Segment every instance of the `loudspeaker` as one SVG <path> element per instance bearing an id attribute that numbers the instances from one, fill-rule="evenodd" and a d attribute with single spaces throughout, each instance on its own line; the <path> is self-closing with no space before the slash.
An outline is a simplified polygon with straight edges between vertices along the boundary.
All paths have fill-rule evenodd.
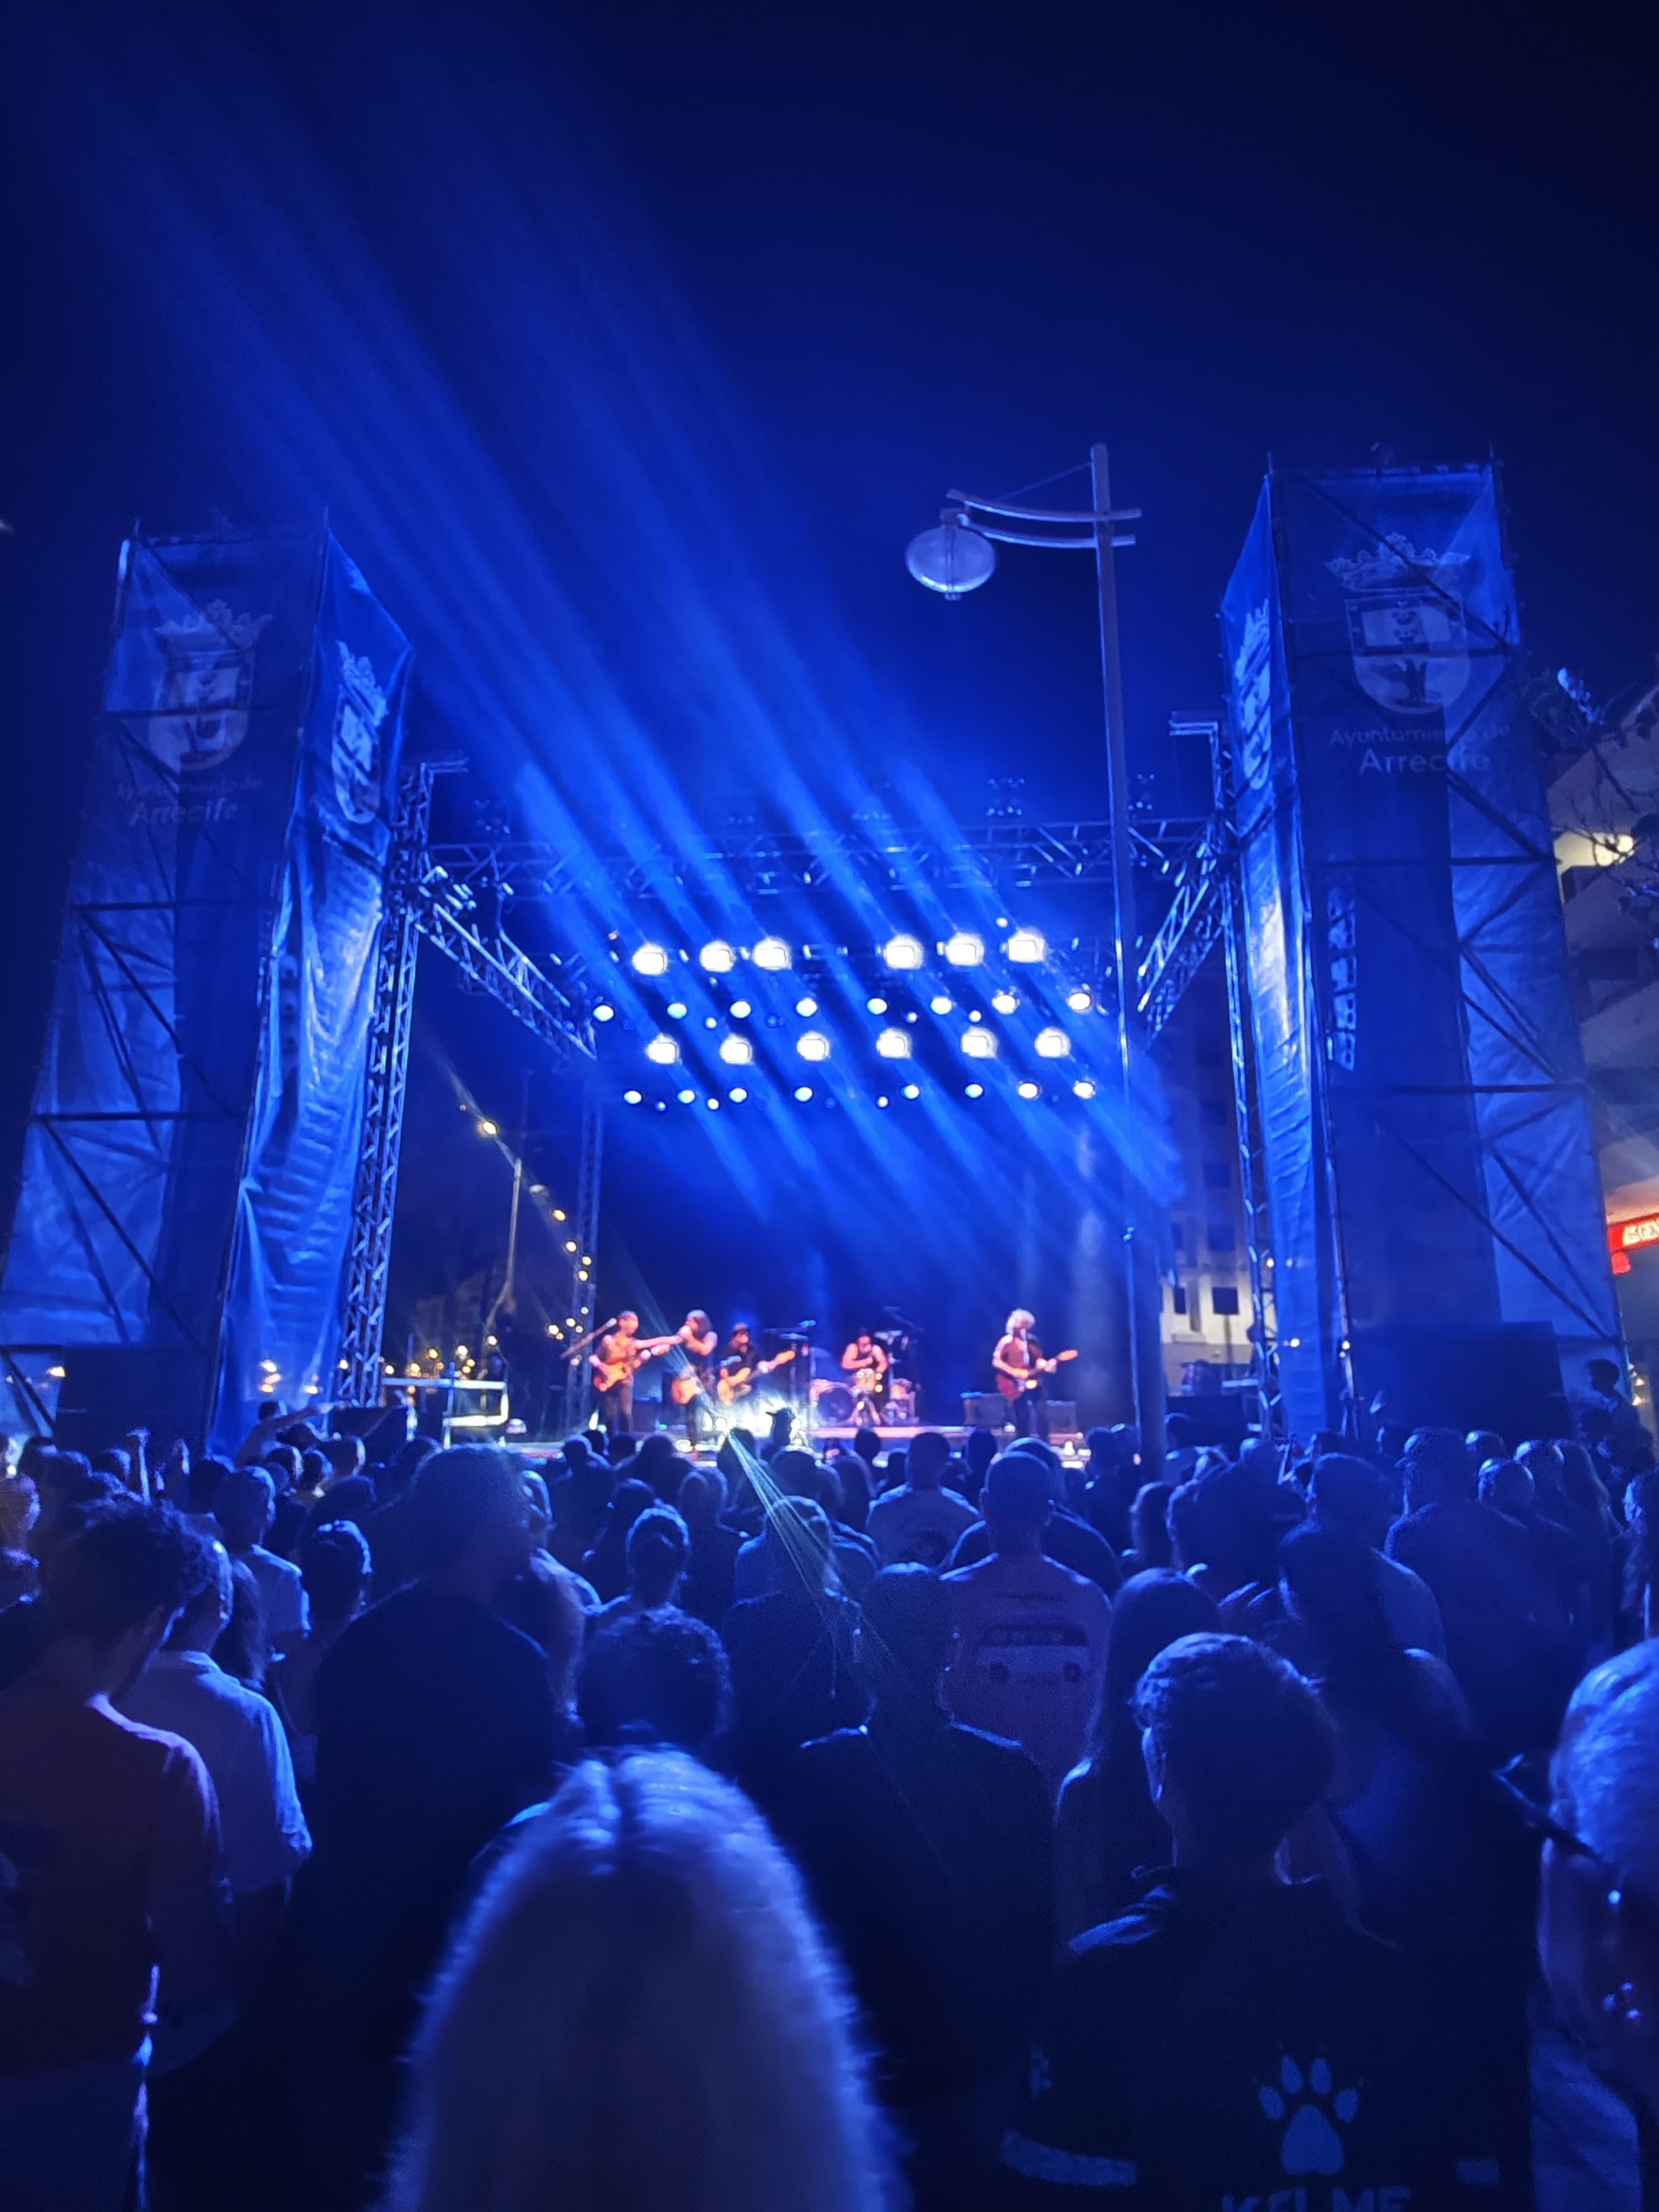
<path id="1" fill-rule="evenodd" d="M 1078 1426 L 1075 1401 L 1050 1399 L 1046 1401 L 1049 1426 L 1052 1432 L 1068 1433 L 1076 1431 Z"/>
<path id="2" fill-rule="evenodd" d="M 964 1393 L 962 1399 L 963 1424 L 968 1427 L 1001 1430 L 1009 1423 L 1009 1407 L 1000 1393 Z"/>
<path id="3" fill-rule="evenodd" d="M 1353 1341 L 1352 1359 L 1361 1407 L 1367 1408 L 1380 1391 L 1386 1401 L 1378 1419 L 1394 1427 L 1446 1426 L 1464 1433 L 1475 1429 L 1494 1430 L 1512 1447 L 1528 1437 L 1570 1435 L 1571 1422 L 1554 1332 L 1548 1324 L 1528 1322 L 1467 1330 L 1383 1328 L 1363 1332 Z"/>

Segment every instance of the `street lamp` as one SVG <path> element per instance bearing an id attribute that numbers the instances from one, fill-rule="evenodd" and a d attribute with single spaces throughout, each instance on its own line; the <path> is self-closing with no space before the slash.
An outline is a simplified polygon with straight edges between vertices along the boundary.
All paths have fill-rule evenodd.
<path id="1" fill-rule="evenodd" d="M 1136 985 L 1127 765 L 1115 578 L 1115 550 L 1135 544 L 1133 535 L 1118 535 L 1118 525 L 1139 520 L 1140 508 L 1114 509 L 1109 491 L 1108 448 L 1098 443 L 1090 450 L 1092 507 L 1084 511 L 1040 509 L 949 490 L 939 526 L 916 537 L 907 550 L 907 567 L 919 582 L 954 601 L 988 581 L 996 568 L 996 544 L 1093 552 L 1096 560 L 1107 741 L 1110 928 L 1116 1003 L 1116 1057 L 1119 1087 L 1127 1104 L 1130 1097 Z M 1164 1428 L 1164 1392 L 1156 1273 L 1136 1230 L 1141 1203 L 1132 1197 L 1126 1287 L 1132 1389 L 1143 1449 L 1149 1458 L 1162 1450 Z M 1139 1187 L 1133 1170 L 1126 1161 L 1126 1180 L 1132 1193 Z"/>

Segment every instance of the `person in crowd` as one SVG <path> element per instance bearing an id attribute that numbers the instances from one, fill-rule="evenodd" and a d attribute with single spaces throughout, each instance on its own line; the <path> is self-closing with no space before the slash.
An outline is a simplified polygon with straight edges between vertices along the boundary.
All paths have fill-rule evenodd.
<path id="1" fill-rule="evenodd" d="M 965 1494 L 977 1508 L 985 1476 L 1000 1449 L 997 1433 L 989 1428 L 974 1427 L 969 1430 L 963 1448 L 963 1459 L 966 1474 Z"/>
<path id="2" fill-rule="evenodd" d="M 1165 1445 L 1162 1471 L 1164 1478 L 1176 1486 L 1190 1480 L 1197 1471 L 1200 1451 L 1198 1426 L 1189 1416 L 1172 1413 L 1165 1423 Z"/>
<path id="3" fill-rule="evenodd" d="M 758 1597 L 738 1601 L 722 1625 L 721 1636 L 729 1657 L 734 1717 L 720 1751 L 721 1764 L 762 1802 L 773 1774 L 802 1744 L 863 1720 L 866 1699 L 855 1662 L 860 1610 L 841 1590 L 829 1519 L 812 1499 L 785 1498 L 775 1502 L 771 1516 L 779 1565 L 779 1587 Z"/>
<path id="4" fill-rule="evenodd" d="M 596 1539 L 581 1562 L 580 1571 L 604 1604 L 623 1594 L 627 1585 L 626 1545 L 628 1533 L 635 1519 L 656 1503 L 655 1494 L 649 1483 L 629 1477 L 617 1485 Z"/>
<path id="5" fill-rule="evenodd" d="M 562 1735 L 543 1651 L 492 1609 L 496 1592 L 523 1567 L 532 1542 L 520 1470 L 505 1453 L 474 1445 L 436 1453 L 419 1468 L 411 1492 L 419 1566 L 416 1582 L 375 1606 L 346 1629 L 317 1669 L 311 1696 L 317 1735 L 315 1784 L 309 1802 L 315 1850 L 295 1888 L 292 1921 L 299 1986 L 296 2033 L 307 2065 L 302 2195 L 317 2208 L 357 2203 L 392 2124 L 397 2060 L 471 1859 L 507 1818 L 544 1795 Z"/>
<path id="6" fill-rule="evenodd" d="M 1623 1378 L 1617 1361 L 1598 1357 L 1586 1363 L 1587 1389 L 1581 1400 L 1581 1410 L 1600 1415 L 1600 1425 L 1612 1462 L 1632 1472 L 1652 1465 L 1653 1450 L 1650 1438 L 1623 1386 Z"/>
<path id="7" fill-rule="evenodd" d="M 597 1542 L 614 1493 L 617 1480 L 608 1462 L 588 1453 L 584 1445 L 580 1459 L 571 1463 L 569 1472 L 554 1486 L 552 1494 L 553 1525 L 547 1540 L 547 1549 L 560 1564 L 574 1572 L 581 1572 L 584 1559 Z"/>
<path id="8" fill-rule="evenodd" d="M 38 1565 L 29 1546 L 29 1537 L 40 1516 L 40 1494 L 32 1475 L 9 1472 L 0 1476 L 0 1610 L 27 1595 L 32 1595 L 38 1586 Z"/>
<path id="9" fill-rule="evenodd" d="M 873 1463 L 855 1448 L 843 1451 L 835 1458 L 833 1467 L 840 1497 L 839 1518 L 849 1531 L 868 1536 L 870 1509 L 878 1486 Z M 892 1487 L 893 1455 L 889 1453 L 886 1486 Z M 860 1430 L 854 1432 L 854 1446 L 858 1437 L 868 1432 Z"/>
<path id="10" fill-rule="evenodd" d="M 778 1455 L 771 1465 L 773 1482 L 760 1533 L 742 1545 L 735 1564 L 734 1585 L 737 1599 L 746 1600 L 791 1586 L 795 1578 L 789 1555 L 798 1526 L 793 1508 L 804 1500 L 814 1504 L 829 1532 L 834 1564 L 842 1588 L 856 1599 L 873 1578 L 879 1565 L 873 1544 L 834 1521 L 821 1498 L 826 1474 L 810 1453 L 793 1448 Z"/>
<path id="11" fill-rule="evenodd" d="M 276 1499 L 275 1484 L 264 1468 L 240 1468 L 223 1478 L 216 1492 L 214 1509 L 221 1538 L 232 1559 L 245 1565 L 257 1585 L 261 1604 L 267 1648 L 285 1652 L 301 1640 L 308 1625 L 308 1611 L 300 1571 L 292 1562 L 264 1548 L 263 1540 L 270 1526 Z"/>
<path id="12" fill-rule="evenodd" d="M 1054 1510 L 1048 1472 L 1039 1458 L 1012 1450 L 995 1461 L 987 1475 L 981 1499 L 990 1556 L 945 1577 L 952 1602 L 955 1638 L 946 1696 L 959 1721 L 1018 1742 L 1035 1758 L 1054 1794 L 1079 1758 L 1103 1671 L 1111 1605 L 1097 1584 L 1045 1556 L 1042 1539 Z"/>
<path id="13" fill-rule="evenodd" d="M 948 1440 L 938 1431 L 924 1431 L 913 1439 L 906 1461 L 906 1479 L 902 1486 L 884 1492 L 868 1508 L 868 1533 L 884 1566 L 910 1561 L 937 1569 L 967 1528 L 975 1524 L 975 1510 L 960 1494 L 942 1486 L 950 1454 Z"/>
<path id="14" fill-rule="evenodd" d="M 635 1521 L 629 1530 L 626 1548 L 628 1583 L 627 1592 L 601 1607 L 591 1624 L 594 1632 L 630 1614 L 673 1607 L 691 1548 L 690 1533 L 680 1514 L 672 1507 L 659 1505 L 647 1510 Z"/>
<path id="15" fill-rule="evenodd" d="M 1544 1851 L 1540 1895 L 1539 1948 L 1546 1978 L 1559 2012 L 1602 2071 L 1633 2106 L 1649 2153 L 1659 2128 L 1659 1643 L 1647 1640 L 1598 1665 L 1577 1685 L 1553 1763 L 1551 1821 Z"/>
<path id="16" fill-rule="evenodd" d="M 1168 1509 L 1175 1487 L 1168 1482 L 1158 1481 L 1140 1485 L 1129 1508 L 1131 1547 L 1121 1562 L 1126 1578 L 1153 1570 L 1173 1567 L 1174 1545 L 1169 1525 Z"/>
<path id="17" fill-rule="evenodd" d="M 1395 1492 L 1387 1474 L 1377 1463 L 1348 1454 L 1333 1452 L 1315 1459 L 1308 1487 L 1309 1512 L 1315 1525 L 1357 1540 L 1371 1553 L 1385 1615 L 1397 1643 L 1404 1649 L 1425 1650 L 1443 1659 L 1445 1654 L 1444 1633 L 1437 1605 L 1427 1583 L 1401 1561 L 1389 1558 L 1382 1548 L 1397 1510 Z"/>
<path id="18" fill-rule="evenodd" d="M 328 1522 L 344 1521 L 356 1525 L 366 1534 L 379 1508 L 373 1480 L 364 1473 L 341 1475 L 329 1482 L 309 1512 L 294 1547 L 296 1553 L 302 1547 L 307 1533 Z"/>
<path id="19" fill-rule="evenodd" d="M 271 1656 L 261 1591 L 245 1560 L 231 1561 L 231 1610 L 211 1654 L 218 1666 L 228 1675 L 250 1690 L 262 1694 Z"/>
<path id="20" fill-rule="evenodd" d="M 1052 1510 L 1042 1534 L 1042 1550 L 1048 1558 L 1095 1583 L 1109 1596 L 1121 1585 L 1123 1570 L 1107 1540 L 1066 1504 L 1066 1479 L 1059 1455 L 1044 1440 L 1029 1437 L 1018 1439 L 1008 1449 L 1033 1458 L 1044 1470 Z M 953 1571 L 985 1559 L 992 1547 L 986 1521 L 980 1516 L 961 1534 L 944 1562 L 945 1571 Z"/>
<path id="21" fill-rule="evenodd" d="M 1214 1632 L 1219 1621 L 1214 1601 L 1190 1579 L 1164 1569 L 1140 1571 L 1126 1582 L 1114 1604 L 1101 1692 L 1092 1716 L 1085 1755 L 1061 1784 L 1055 1827 L 1057 1911 L 1061 1941 L 1068 1942 L 1129 1907 L 1145 1871 L 1167 1864 L 1170 1846 L 1168 1827 L 1152 1802 L 1132 1703 L 1140 1677 L 1157 1654 L 1182 1636 Z"/>
<path id="22" fill-rule="evenodd" d="M 657 1502 L 672 1504 L 686 1463 L 672 1435 L 659 1430 L 646 1436 L 639 1443 L 629 1471 L 631 1479 L 649 1484 Z"/>
<path id="23" fill-rule="evenodd" d="M 886 2212 L 900 2200 L 856 2051 L 840 1975 L 815 1930 L 796 1876 L 760 1819 L 731 1787 L 675 1753 L 640 1753 L 612 1766 L 589 1762 L 569 1778 L 541 1818 L 526 1824 L 457 1939 L 415 2046 L 409 2124 L 386 2202 L 386 2212 L 532 2212 L 555 2203 L 571 2212 L 680 2204 L 738 2212 Z"/>
<path id="24" fill-rule="evenodd" d="M 1149 1663 L 1133 1698 L 1153 1800 L 1171 1832 L 1174 1867 L 1129 1912 L 1081 1937 L 1061 1967 L 1032 2061 L 1029 2098 L 1002 2148 L 1008 2203 L 1157 2208 L 1157 2212 L 1214 2212 L 1224 2204 L 1335 2204 L 1328 2180 L 1347 2204 L 1481 2203 L 1510 2203 L 1487 2114 L 1472 2095 L 1416 1968 L 1388 1946 L 1352 1926 L 1321 1882 L 1284 1884 L 1277 1866 L 1281 1844 L 1328 1787 L 1335 1760 L 1334 1729 L 1312 1688 L 1279 1656 L 1244 1638 L 1200 1633 L 1177 1639 Z"/>
<path id="25" fill-rule="evenodd" d="M 725 1650 L 714 1630 L 689 1614 L 672 1609 L 627 1613 L 597 1629 L 582 1655 L 576 1678 L 576 1705 L 586 1742 L 592 1750 L 610 1750 L 630 1745 L 665 1745 L 702 1757 L 728 1717 L 729 1680 Z"/>
<path id="26" fill-rule="evenodd" d="M 1176 1486 L 1166 1510 L 1176 1565 L 1220 1604 L 1242 1589 L 1272 1586 L 1278 1580 L 1276 1501 L 1273 1476 L 1242 1461 L 1238 1464 L 1206 1471 Z"/>
<path id="27" fill-rule="evenodd" d="M 678 1505 L 688 1529 L 690 1550 L 678 1601 L 685 1610 L 715 1628 L 734 1602 L 736 1560 L 743 1540 L 740 1534 L 721 1518 L 726 1502 L 725 1480 L 717 1468 L 689 1470 L 682 1482 Z"/>
<path id="28" fill-rule="evenodd" d="M 1131 1510 L 1144 1478 L 1137 1432 L 1127 1424 L 1091 1429 L 1085 1438 L 1087 1449 L 1081 1510 L 1084 1516 L 1121 1556 L 1132 1544 Z"/>
<path id="29" fill-rule="evenodd" d="M 127 1501 L 90 1509 L 45 1565 L 46 1634 L 35 1663 L 0 1695 L 0 2204 L 16 2212 L 112 2212 L 135 2200 L 147 2051 L 154 2033 L 179 2063 L 221 2034 L 231 2017 L 231 1936 L 213 1788 L 199 1754 L 185 1741 L 140 1726 L 115 1710 L 190 1598 L 199 1572 L 198 1541 L 168 1508 Z"/>
<path id="30" fill-rule="evenodd" d="M 210 1456 L 191 1461 L 185 1481 L 184 1499 L 181 1503 L 185 1521 L 192 1530 L 215 1541 L 220 1540 L 220 1529 L 213 1510 L 219 1487 L 232 1470 L 226 1462 Z"/>
<path id="31" fill-rule="evenodd" d="M 808 1744 L 781 1771 L 767 1806 L 775 1829 L 805 1875 L 810 1894 L 849 1971 L 878 2057 L 878 2081 L 912 2146 L 911 2179 L 916 2205 L 961 2208 L 985 2199 L 1054 1944 L 1048 1790 L 1025 1753 L 953 1722 L 940 1696 L 951 1639 L 951 1596 L 937 1575 L 919 1564 L 885 1568 L 866 1593 L 860 1662 L 872 1702 L 867 1723 Z"/>
<path id="32" fill-rule="evenodd" d="M 568 1705 L 572 1668 L 589 1618 L 599 1611 L 601 1601 L 590 1583 L 556 1559 L 546 1546 L 553 1523 L 545 1479 L 538 1469 L 520 1467 L 520 1480 L 525 1501 L 531 1547 L 525 1566 L 496 1593 L 495 1611 L 537 1642 L 549 1656 L 556 1697 L 562 1708 Z"/>
<path id="33" fill-rule="evenodd" d="M 431 1438 L 415 1436 L 399 1448 L 376 1485 L 377 1507 L 365 1531 L 374 1567 L 374 1596 L 377 1599 L 388 1595 L 414 1578 L 413 1522 L 410 1492 L 418 1468 L 438 1449 Z"/>
<path id="34" fill-rule="evenodd" d="M 308 1789 L 315 1775 L 315 1728 L 311 1692 L 319 1665 L 367 1604 L 373 1577 L 369 1548 L 360 1527 L 350 1522 L 325 1523 L 305 1538 L 299 1562 L 307 1600 L 310 1625 L 301 1641 L 286 1655 L 270 1679 L 270 1693 L 285 1727 L 297 1781 L 302 1791 Z"/>

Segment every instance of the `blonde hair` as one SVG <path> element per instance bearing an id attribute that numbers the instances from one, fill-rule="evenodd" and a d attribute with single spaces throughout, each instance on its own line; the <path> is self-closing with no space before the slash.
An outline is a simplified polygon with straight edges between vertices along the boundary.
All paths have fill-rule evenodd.
<path id="1" fill-rule="evenodd" d="M 507 1856 L 457 1940 L 416 2042 L 408 2129 L 384 2212 L 877 2212 L 898 2202 L 881 2127 L 866 2092 L 845 1990 L 807 1912 L 797 1876 L 745 1797 L 682 1753 L 656 1751 L 580 1767 Z"/>
<path id="2" fill-rule="evenodd" d="M 1027 1309 L 1015 1309 L 1009 1316 L 1006 1324 L 1005 1334 L 1011 1336 L 1023 1329 L 1028 1331 L 1035 1328 L 1035 1316 Z"/>

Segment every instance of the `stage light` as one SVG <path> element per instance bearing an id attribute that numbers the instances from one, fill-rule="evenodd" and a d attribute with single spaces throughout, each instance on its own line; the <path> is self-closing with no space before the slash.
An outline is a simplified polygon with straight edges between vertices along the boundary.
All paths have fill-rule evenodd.
<path id="1" fill-rule="evenodd" d="M 970 1028 L 963 1032 L 961 1041 L 961 1048 L 966 1056 L 986 1059 L 995 1056 L 998 1049 L 997 1039 L 994 1033 L 983 1028 Z"/>
<path id="2" fill-rule="evenodd" d="M 1006 956 L 1011 962 L 1020 964 L 1033 964 L 1041 963 L 1046 958 L 1048 949 L 1045 939 L 1041 932 L 1030 928 L 1021 928 L 1014 931 L 1008 939 L 1005 948 Z"/>
<path id="3" fill-rule="evenodd" d="M 1093 1003 L 1092 995 L 1087 988 L 1079 987 L 1067 994 L 1066 1005 L 1071 1011 L 1079 1013 L 1085 1013 L 1091 1010 Z"/>
<path id="4" fill-rule="evenodd" d="M 769 936 L 761 939 L 753 949 L 750 957 L 757 967 L 767 972 L 779 972 L 788 969 L 792 963 L 792 950 L 787 942 L 775 936 Z"/>
<path id="5" fill-rule="evenodd" d="M 645 1048 L 647 1057 L 654 1063 L 660 1065 L 672 1064 L 679 1058 L 679 1048 L 676 1040 L 664 1033 L 659 1033 L 647 1042 Z"/>
<path id="6" fill-rule="evenodd" d="M 623 1097 L 624 1103 L 633 1106 L 642 1103 L 642 1095 L 637 1089 L 631 1089 L 624 1092 Z"/>
<path id="7" fill-rule="evenodd" d="M 1012 992 L 1005 989 L 997 991 L 993 996 L 992 1002 L 994 1010 L 1000 1014 L 1006 1016 L 1017 1011 L 1018 1001 L 1017 995 Z"/>
<path id="8" fill-rule="evenodd" d="M 818 1010 L 817 1000 L 809 995 L 805 995 L 796 1002 L 795 1011 L 798 1015 L 803 1018 L 810 1018 L 817 1013 Z"/>
<path id="9" fill-rule="evenodd" d="M 1034 1039 L 1034 1048 L 1038 1056 L 1051 1059 L 1068 1057 L 1072 1050 L 1071 1039 L 1062 1029 L 1051 1025 L 1040 1030 Z"/>
<path id="10" fill-rule="evenodd" d="M 885 1096 L 878 1096 L 875 1102 L 878 1109 L 887 1109 L 890 1103 L 889 1098 Z"/>
<path id="11" fill-rule="evenodd" d="M 607 1022 L 614 1018 L 616 1009 L 607 1002 L 600 1001 L 595 1005 L 592 1010 L 594 1018 L 600 1022 Z"/>
<path id="12" fill-rule="evenodd" d="M 676 1000 L 669 1003 L 665 1010 L 667 1017 L 677 1020 L 684 1018 L 688 1012 L 688 1008 L 684 1001 Z"/>
<path id="13" fill-rule="evenodd" d="M 913 1083 L 904 1086 L 902 1096 L 908 1100 L 919 1099 L 921 1094 L 920 1087 Z"/>
<path id="14" fill-rule="evenodd" d="M 720 1102 L 718 1097 L 709 1097 L 705 1103 L 708 1109 L 712 1111 L 720 1110 Z"/>
<path id="15" fill-rule="evenodd" d="M 876 1039 L 876 1049 L 881 1056 L 890 1059 L 910 1058 L 912 1052 L 912 1041 L 907 1030 L 896 1027 L 883 1029 Z"/>
<path id="16" fill-rule="evenodd" d="M 943 994 L 933 995 L 930 1002 L 931 1009 L 935 1014 L 942 1016 L 948 1014 L 952 1011 L 953 1002 L 950 996 Z"/>
<path id="17" fill-rule="evenodd" d="M 655 943 L 648 942 L 638 947 L 632 956 L 632 965 L 638 974 L 649 977 L 659 977 L 668 973 L 670 957 L 665 948 Z"/>
<path id="18" fill-rule="evenodd" d="M 696 1094 L 693 1089 L 683 1088 L 677 1094 L 678 1102 L 683 1104 L 689 1105 L 696 1103 Z M 574 1250 L 574 1246 L 567 1246 L 567 1250 Z"/>
<path id="19" fill-rule="evenodd" d="M 546 1334 L 551 1337 L 556 1337 L 562 1333 L 556 1324 L 550 1323 L 546 1325 Z"/>
<path id="20" fill-rule="evenodd" d="M 1041 1095 L 1040 1086 L 1034 1082 L 1024 1081 L 1017 1085 L 1017 1094 L 1021 1099 L 1029 1101 L 1037 1099 Z"/>
<path id="21" fill-rule="evenodd" d="M 873 1014 L 883 1015 L 888 1012 L 888 1001 L 881 996 L 872 995 L 866 1000 L 867 1010 Z"/>
<path id="22" fill-rule="evenodd" d="M 796 1048 L 799 1055 L 806 1060 L 817 1062 L 827 1060 L 831 1052 L 830 1040 L 822 1032 L 816 1030 L 807 1030 L 798 1039 Z"/>
<path id="23" fill-rule="evenodd" d="M 713 974 L 727 974 L 736 966 L 737 955 L 733 947 L 726 940 L 715 939 L 703 945 L 698 955 L 700 963 L 705 971 Z"/>
<path id="24" fill-rule="evenodd" d="M 983 1086 L 977 1083 L 970 1083 L 965 1086 L 965 1096 L 970 1099 L 978 1099 L 983 1096 Z"/>
<path id="25" fill-rule="evenodd" d="M 888 968 L 896 972 L 908 972 L 920 969 L 925 963 L 926 952 L 921 942 L 913 935 L 900 933 L 890 939 L 883 949 L 883 958 Z"/>
<path id="26" fill-rule="evenodd" d="M 575 1240 L 567 1240 L 564 1245 L 564 1249 L 568 1254 L 574 1255 L 578 1249 Z"/>
<path id="27" fill-rule="evenodd" d="M 741 1019 L 748 1018 L 752 1011 L 750 1003 L 745 1000 L 738 1000 L 732 1001 L 729 1012 L 733 1018 Z"/>
<path id="28" fill-rule="evenodd" d="M 797 1103 L 807 1103 L 813 1097 L 813 1091 L 811 1085 L 803 1085 L 797 1087 L 793 1094 Z"/>
<path id="29" fill-rule="evenodd" d="M 744 1087 L 740 1085 L 732 1087 L 728 1092 L 728 1098 L 734 1103 L 744 1103 L 747 1100 L 749 1094 Z"/>
<path id="30" fill-rule="evenodd" d="M 499 1134 L 498 1125 L 489 1119 L 481 1116 L 477 1125 L 479 1135 L 487 1139 L 493 1139 Z"/>
<path id="31" fill-rule="evenodd" d="M 1081 1079 L 1073 1083 L 1073 1088 L 1075 1095 L 1081 1099 L 1092 1099 L 1097 1094 L 1097 1086 L 1091 1079 Z"/>
<path id="32" fill-rule="evenodd" d="M 555 1208 L 551 1218 L 557 1223 L 563 1223 L 567 1218 L 564 1210 Z"/>
<path id="33" fill-rule="evenodd" d="M 961 968 L 975 967 L 982 963 L 985 955 L 983 939 L 975 933 L 958 931 L 945 941 L 942 948 L 945 958 L 950 964 Z"/>
<path id="34" fill-rule="evenodd" d="M 754 1047 L 750 1039 L 740 1035 L 729 1035 L 721 1041 L 719 1048 L 719 1056 L 726 1064 L 735 1066 L 752 1064 L 754 1057 Z"/>

